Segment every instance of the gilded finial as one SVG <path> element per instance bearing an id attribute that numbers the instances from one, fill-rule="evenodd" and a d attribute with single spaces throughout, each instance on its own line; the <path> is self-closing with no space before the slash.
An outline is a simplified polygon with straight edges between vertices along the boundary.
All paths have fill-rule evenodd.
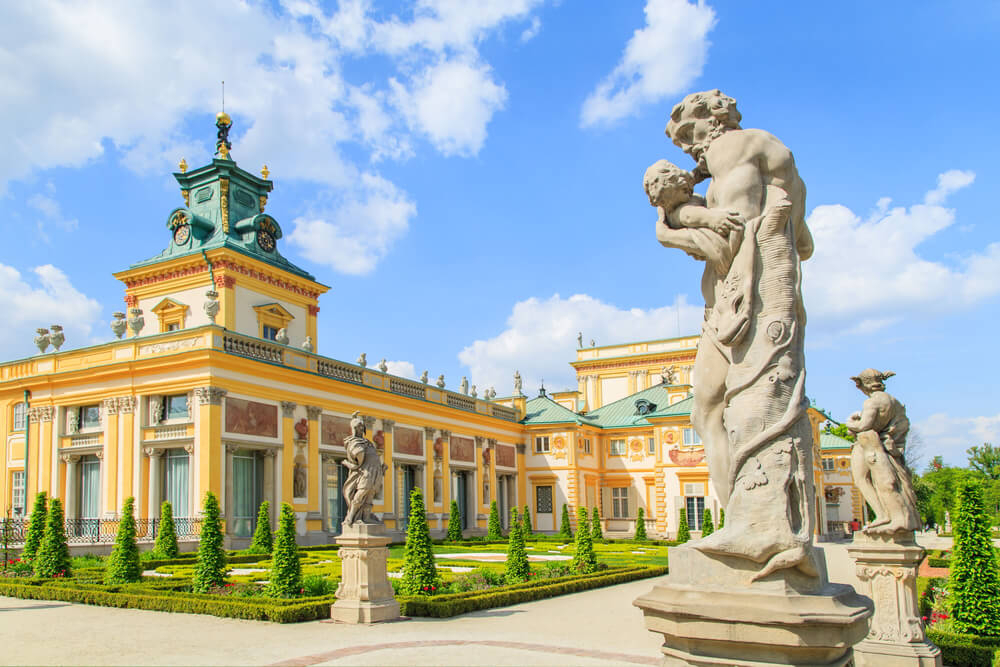
<path id="1" fill-rule="evenodd" d="M 178 167 L 179 167 L 181 173 L 185 173 L 186 172 L 188 168 L 188 163 L 187 165 L 186 159 L 182 158 L 179 163 Z"/>
<path id="2" fill-rule="evenodd" d="M 217 136 L 217 148 L 216 153 L 222 159 L 231 159 L 230 155 L 231 145 L 228 139 L 228 135 L 232 125 L 232 121 L 229 115 L 223 111 L 217 114 L 216 119 L 216 125 L 218 129 Z"/>
<path id="3" fill-rule="evenodd" d="M 270 172 L 266 164 L 264 164 L 261 169 L 260 172 L 262 176 L 265 180 L 267 179 L 270 173 Z"/>

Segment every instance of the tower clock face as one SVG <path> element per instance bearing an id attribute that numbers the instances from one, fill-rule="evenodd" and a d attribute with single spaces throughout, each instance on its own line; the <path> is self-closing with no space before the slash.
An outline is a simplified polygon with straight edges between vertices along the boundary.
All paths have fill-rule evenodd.
<path id="1" fill-rule="evenodd" d="M 257 232 L 256 237 L 257 243 L 262 250 L 269 252 L 274 250 L 275 246 L 275 238 L 269 231 L 262 229 Z"/>
<path id="2" fill-rule="evenodd" d="M 174 243 L 177 245 L 182 245 L 186 243 L 190 236 L 190 225 L 184 224 L 175 228 L 173 236 Z"/>

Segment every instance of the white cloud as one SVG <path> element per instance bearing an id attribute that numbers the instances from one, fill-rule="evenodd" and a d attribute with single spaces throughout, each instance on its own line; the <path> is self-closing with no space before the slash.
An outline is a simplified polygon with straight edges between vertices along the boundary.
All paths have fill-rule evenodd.
<path id="1" fill-rule="evenodd" d="M 531 394 L 543 378 L 548 389 L 576 388 L 575 372 L 566 360 L 573 358 L 578 332 L 583 332 L 585 346 L 592 339 L 600 346 L 639 340 L 648 340 L 698 332 L 703 318 L 703 307 L 687 303 L 682 295 L 673 305 L 647 310 L 637 308 L 623 309 L 581 293 L 564 299 L 557 294 L 545 300 L 533 297 L 515 304 L 503 331 L 489 339 L 475 341 L 458 354 L 460 362 L 468 368 L 470 382 L 482 387 L 496 386 L 500 395 L 511 393 L 513 372 L 519 369 L 524 379 L 525 392 Z"/>
<path id="2" fill-rule="evenodd" d="M 990 416 L 956 417 L 943 413 L 935 413 L 923 420 L 914 424 L 914 428 L 919 431 L 923 443 L 925 460 L 929 460 L 940 454 L 947 464 L 965 467 L 968 461 L 966 450 L 973 445 L 981 445 L 985 442 L 1000 443 L 1000 413 Z"/>
<path id="3" fill-rule="evenodd" d="M 891 207 L 889 198 L 880 199 L 871 215 L 864 220 L 843 205 L 817 206 L 807 218 L 817 247 L 814 256 L 803 264 L 805 299 L 810 318 L 827 335 L 849 332 L 868 333 L 907 317 L 968 307 L 1000 293 L 1000 242 L 987 243 L 982 251 L 970 253 L 950 263 L 928 259 L 917 252 L 918 246 L 954 224 L 955 211 L 942 206 L 947 195 L 973 182 L 973 172 L 948 171 L 938 178 L 938 187 L 926 194 L 925 202 L 908 207 Z"/>
<path id="4" fill-rule="evenodd" d="M 360 187 L 328 203 L 323 210 L 295 220 L 293 229 L 286 239 L 307 258 L 346 274 L 361 275 L 369 273 L 386 253 L 393 242 L 407 231 L 410 219 L 416 215 L 416 206 L 407 195 L 388 181 L 376 175 L 367 173 L 361 176 Z"/>
<path id="5" fill-rule="evenodd" d="M 406 119 L 411 128 L 426 135 L 437 150 L 446 155 L 472 156 L 478 153 L 486 139 L 486 128 L 495 113 L 503 108 L 507 98 L 507 92 L 503 85 L 495 83 L 488 65 L 457 60 L 444 60 L 426 69 L 411 81 L 409 89 L 395 79 L 391 81 L 395 106 Z"/>
<path id="6" fill-rule="evenodd" d="M 33 280 L 24 278 L 19 271 L 9 266 L 0 264 L 0 312 L 5 313 L 5 326 L 0 329 L 0 355 L 4 358 L 14 358 L 38 353 L 32 342 L 34 328 L 47 328 L 53 324 L 63 325 L 66 338 L 65 349 L 91 344 L 90 336 L 101 310 L 98 302 L 82 293 L 73 286 L 66 274 L 52 264 L 32 268 Z"/>
<path id="7" fill-rule="evenodd" d="M 645 7 L 646 25 L 636 31 L 626 45 L 621 61 L 609 75 L 601 81 L 583 103 L 580 124 L 584 127 L 613 123 L 636 112 L 642 105 L 657 102 L 667 96 L 676 94 L 684 90 L 700 75 L 706 60 L 709 43 L 707 36 L 715 24 L 715 11 L 701 0 L 693 4 L 683 0 L 648 0 Z"/>
<path id="8" fill-rule="evenodd" d="M 54 198 L 55 188 L 50 181 L 45 188 L 46 193 L 38 192 L 31 196 L 27 201 L 28 206 L 39 212 L 40 216 L 36 223 L 36 228 L 41 239 L 47 243 L 51 240 L 50 231 L 62 232 L 70 232 L 78 229 L 78 220 L 74 218 L 66 218 L 63 214 L 59 202 Z"/>
<path id="9" fill-rule="evenodd" d="M 387 361 L 388 373 L 397 376 L 412 379 L 416 379 L 417 377 L 414 365 L 410 362 L 406 361 Z"/>
<path id="10" fill-rule="evenodd" d="M 521 41 L 525 42 L 529 41 L 538 35 L 541 29 L 541 21 L 539 17 L 533 16 L 531 22 L 528 28 L 523 31 L 521 35 Z"/>

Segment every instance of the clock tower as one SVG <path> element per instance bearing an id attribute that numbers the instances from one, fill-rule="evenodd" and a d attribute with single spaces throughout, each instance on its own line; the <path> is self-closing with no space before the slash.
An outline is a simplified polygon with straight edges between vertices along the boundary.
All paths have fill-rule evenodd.
<path id="1" fill-rule="evenodd" d="M 130 319 L 139 309 L 146 323 L 138 335 L 145 336 L 212 323 L 249 336 L 283 341 L 282 328 L 291 346 L 317 350 L 316 316 L 319 310 L 318 297 L 329 289 L 310 274 L 284 258 L 277 248 L 283 230 L 273 217 L 264 212 L 273 185 L 265 164 L 259 177 L 239 168 L 232 156 L 228 135 L 233 121 L 224 111 L 216 116 L 217 131 L 216 154 L 209 164 L 190 171 L 184 159 L 175 175 L 185 205 L 169 212 L 166 223 L 169 245 L 160 254 L 132 265 L 126 270 L 113 275 L 125 284 L 125 300 Z"/>

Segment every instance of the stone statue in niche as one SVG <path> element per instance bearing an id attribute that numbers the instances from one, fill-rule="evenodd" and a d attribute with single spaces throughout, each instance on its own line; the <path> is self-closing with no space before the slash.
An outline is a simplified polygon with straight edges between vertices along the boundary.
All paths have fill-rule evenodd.
<path id="1" fill-rule="evenodd" d="M 301 440 L 308 440 L 309 426 L 307 418 L 303 418 L 294 424 L 294 430 L 296 435 L 296 439 Z"/>
<path id="2" fill-rule="evenodd" d="M 307 492 L 308 478 L 306 465 L 302 463 L 296 462 L 294 466 L 293 481 L 293 496 L 297 498 L 303 498 L 307 497 Z"/>
<path id="3" fill-rule="evenodd" d="M 342 463 L 349 471 L 347 479 L 344 485 L 343 492 L 348 508 L 344 523 L 351 527 L 358 521 L 365 524 L 382 524 L 372 513 L 373 499 L 379 495 L 383 485 L 385 472 L 388 468 L 381 460 L 374 443 L 365 437 L 366 432 L 365 421 L 359 412 L 354 412 L 351 421 L 352 435 L 344 439 L 347 456 Z"/>
<path id="4" fill-rule="evenodd" d="M 809 577 L 818 577 L 812 540 L 814 514 L 811 432 L 806 410 L 804 355 L 803 351 L 805 312 L 802 301 L 800 261 L 812 255 L 813 242 L 805 221 L 805 188 L 788 147 L 763 130 L 742 129 L 735 100 L 717 90 L 691 94 L 673 109 L 666 134 L 697 163 L 692 173 L 661 159 L 646 171 L 644 185 L 651 205 L 657 208 L 656 237 L 663 246 L 677 248 L 706 263 L 701 285 L 707 309 L 695 361 L 693 422 L 704 443 L 713 485 L 727 512 L 725 527 L 690 545 L 705 553 L 739 557 L 760 565 L 753 581 L 785 568 L 796 568 Z M 711 178 L 705 199 L 693 193 L 694 184 Z"/>
<path id="5" fill-rule="evenodd" d="M 910 425 L 903 403 L 885 391 L 885 380 L 893 376 L 893 372 L 880 372 L 874 369 L 866 369 L 857 376 L 851 378 L 866 397 L 861 411 L 853 414 L 846 420 L 846 427 L 858 437 L 852 448 L 852 470 L 854 479 L 864 499 L 875 511 L 875 519 L 863 529 L 866 534 L 891 535 L 898 532 L 915 530 L 921 526 L 911 475 L 904 461 L 905 444 Z"/>

